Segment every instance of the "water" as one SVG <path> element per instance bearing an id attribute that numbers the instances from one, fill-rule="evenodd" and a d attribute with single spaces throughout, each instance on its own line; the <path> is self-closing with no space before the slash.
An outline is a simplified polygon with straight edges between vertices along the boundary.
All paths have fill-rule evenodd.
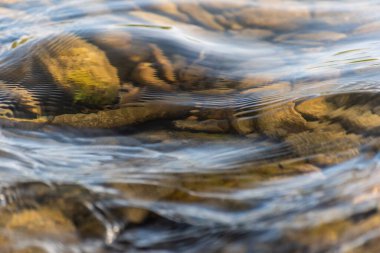
<path id="1" fill-rule="evenodd" d="M 379 201 L 380 197 L 379 156 L 380 111 L 379 96 L 379 1 L 290 1 L 286 0 L 188 1 L 175 0 L 111 1 L 8 0 L 0 2 L 0 158 L 0 252 L 62 253 L 165 252 L 378 252 L 380 232 Z"/>

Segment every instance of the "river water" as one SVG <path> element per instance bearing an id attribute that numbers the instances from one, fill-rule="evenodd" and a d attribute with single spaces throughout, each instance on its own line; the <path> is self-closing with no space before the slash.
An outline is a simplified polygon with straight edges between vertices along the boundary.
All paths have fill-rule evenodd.
<path id="1" fill-rule="evenodd" d="M 179 0 L 85 0 L 81 1 L 39 0 L 2 0 L 0 7 L 0 252 L 59 253 L 170 252 L 270 253 L 305 252 L 379 252 L 380 224 L 380 154 L 379 150 L 380 116 L 379 62 L 380 52 L 380 4 L 378 0 L 355 1 L 237 0 L 233 1 Z"/>

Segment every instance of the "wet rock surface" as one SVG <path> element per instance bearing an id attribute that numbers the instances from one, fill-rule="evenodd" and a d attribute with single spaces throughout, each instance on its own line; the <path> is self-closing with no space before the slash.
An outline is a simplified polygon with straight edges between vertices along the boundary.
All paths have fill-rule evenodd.
<path id="1" fill-rule="evenodd" d="M 33 9 L 27 1 L 3 1 L 0 5 L 0 39 L 0 183 L 0 251 L 16 253 L 141 252 L 377 252 L 378 226 L 378 136 L 380 128 L 378 85 L 377 43 L 371 43 L 379 28 L 376 5 L 366 3 L 308 2 L 284 0 L 258 1 L 164 1 L 90 1 L 82 6 L 72 1 L 33 1 Z"/>

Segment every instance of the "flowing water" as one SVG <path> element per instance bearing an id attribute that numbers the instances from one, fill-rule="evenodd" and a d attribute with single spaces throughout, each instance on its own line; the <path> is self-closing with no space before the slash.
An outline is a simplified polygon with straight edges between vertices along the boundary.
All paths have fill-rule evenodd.
<path id="1" fill-rule="evenodd" d="M 380 224 L 380 154 L 379 150 L 380 118 L 380 21 L 378 0 L 353 1 L 239 0 L 232 1 L 170 0 L 85 0 L 81 1 L 39 0 L 2 0 L 0 7 L 0 251 L 20 253 L 207 252 L 233 253 L 356 252 L 379 252 Z"/>

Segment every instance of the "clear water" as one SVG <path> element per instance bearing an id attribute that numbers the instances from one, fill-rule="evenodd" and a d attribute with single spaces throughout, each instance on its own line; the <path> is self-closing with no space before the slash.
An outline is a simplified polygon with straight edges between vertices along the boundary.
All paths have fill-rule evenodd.
<path id="1" fill-rule="evenodd" d="M 0 2 L 0 78 L 1 82 L 0 187 L 0 252 L 15 252 L 282 252 L 379 252 L 380 222 L 379 206 L 380 192 L 379 162 L 380 104 L 379 99 L 380 1 L 293 1 L 283 0 L 192 1 L 170 0 L 108 1 L 10 0 Z M 48 69 L 56 57 L 75 48 L 75 43 L 85 44 L 108 59 L 117 72 L 120 87 L 118 103 L 101 100 L 89 106 L 73 102 L 70 95 L 83 100 L 81 92 L 59 88 L 59 70 Z M 110 123 L 116 116 L 109 112 L 126 108 L 121 118 L 132 108 L 153 108 L 162 108 L 139 121 Z M 199 123 L 206 120 L 222 122 L 228 128 L 199 128 Z M 78 53 L 62 59 L 70 60 L 91 55 Z M 63 115 L 74 117 L 73 121 L 57 120 Z M 194 123 L 197 127 L 180 127 L 187 122 Z M 109 118 L 101 119 L 99 111 L 105 111 Z M 85 115 L 99 115 L 88 121 Z M 17 95 L 21 88 L 27 95 Z"/>

